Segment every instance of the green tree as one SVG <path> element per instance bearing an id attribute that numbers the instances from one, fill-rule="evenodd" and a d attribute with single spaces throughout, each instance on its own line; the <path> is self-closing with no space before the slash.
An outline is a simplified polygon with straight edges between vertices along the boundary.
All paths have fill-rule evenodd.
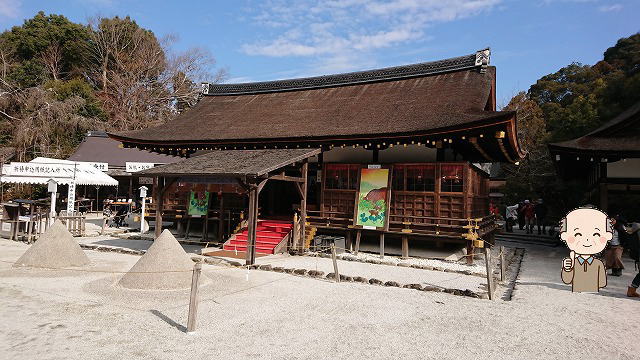
<path id="1" fill-rule="evenodd" d="M 0 41 L 4 52 L 13 54 L 15 65 L 7 76 L 16 84 L 21 87 L 37 86 L 48 79 L 57 79 L 71 77 L 82 72 L 87 53 L 87 42 L 89 38 L 89 29 L 85 26 L 71 22 L 65 16 L 53 14 L 49 15 L 39 12 L 36 16 L 25 21 L 23 25 L 14 27 L 9 31 L 0 34 Z"/>

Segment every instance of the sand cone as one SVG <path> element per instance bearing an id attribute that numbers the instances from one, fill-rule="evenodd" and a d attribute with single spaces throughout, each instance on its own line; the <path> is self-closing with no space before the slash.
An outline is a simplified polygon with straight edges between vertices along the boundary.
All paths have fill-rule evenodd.
<path id="1" fill-rule="evenodd" d="M 60 268 L 86 265 L 90 263 L 89 259 L 76 241 L 66 227 L 60 220 L 56 220 L 52 226 L 48 228 L 30 248 L 14 263 L 14 267 L 24 266 L 54 268 Z"/>
<path id="2" fill-rule="evenodd" d="M 190 257 L 185 251 L 170 231 L 165 229 L 162 233 L 153 243 L 147 251 L 119 282 L 119 285 L 126 288 L 146 290 L 167 290 L 188 288 L 191 286 L 192 272 L 194 264 Z"/>

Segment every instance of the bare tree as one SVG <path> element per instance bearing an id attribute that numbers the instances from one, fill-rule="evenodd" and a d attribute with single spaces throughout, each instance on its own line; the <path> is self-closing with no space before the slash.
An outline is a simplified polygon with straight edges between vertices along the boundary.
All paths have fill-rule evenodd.
<path id="1" fill-rule="evenodd" d="M 40 59 L 43 64 L 48 72 L 50 73 L 53 80 L 58 80 L 60 77 L 62 65 L 62 61 L 63 55 L 62 48 L 58 42 L 54 42 L 45 49 L 40 55 Z"/>

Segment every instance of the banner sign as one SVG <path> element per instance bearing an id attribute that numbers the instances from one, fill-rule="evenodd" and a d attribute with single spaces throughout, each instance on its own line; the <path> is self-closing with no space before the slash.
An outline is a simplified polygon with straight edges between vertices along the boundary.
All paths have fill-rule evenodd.
<path id="1" fill-rule="evenodd" d="M 24 176 L 47 177 L 73 177 L 76 170 L 76 166 L 72 164 L 49 164 L 27 163 L 12 162 L 12 163 L 3 167 L 4 175 L 13 176 Z M 77 171 L 81 171 L 78 168 Z"/>
<path id="2" fill-rule="evenodd" d="M 74 182 L 70 182 L 68 186 L 67 209 L 67 213 L 68 215 L 72 215 L 74 211 L 75 199 L 75 193 L 76 187 L 75 180 Z"/>
<path id="3" fill-rule="evenodd" d="M 126 162 L 126 172 L 131 172 L 131 173 L 140 171 L 152 168 L 154 167 L 154 163 L 131 162 L 130 162 Z"/>

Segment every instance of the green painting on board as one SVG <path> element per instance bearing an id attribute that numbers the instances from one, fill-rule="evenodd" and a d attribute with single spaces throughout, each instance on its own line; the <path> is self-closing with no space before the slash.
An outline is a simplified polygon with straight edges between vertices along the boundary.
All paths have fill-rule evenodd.
<path id="1" fill-rule="evenodd" d="M 207 214 L 208 209 L 209 195 L 209 191 L 198 191 L 200 192 L 191 191 L 188 211 L 188 215 L 195 216 L 202 216 Z"/>
<path id="2" fill-rule="evenodd" d="M 361 169 L 360 178 L 360 184 L 357 201 L 357 207 L 356 226 L 385 228 L 386 219 L 387 199 L 388 189 L 389 169 L 379 169 Z"/>

